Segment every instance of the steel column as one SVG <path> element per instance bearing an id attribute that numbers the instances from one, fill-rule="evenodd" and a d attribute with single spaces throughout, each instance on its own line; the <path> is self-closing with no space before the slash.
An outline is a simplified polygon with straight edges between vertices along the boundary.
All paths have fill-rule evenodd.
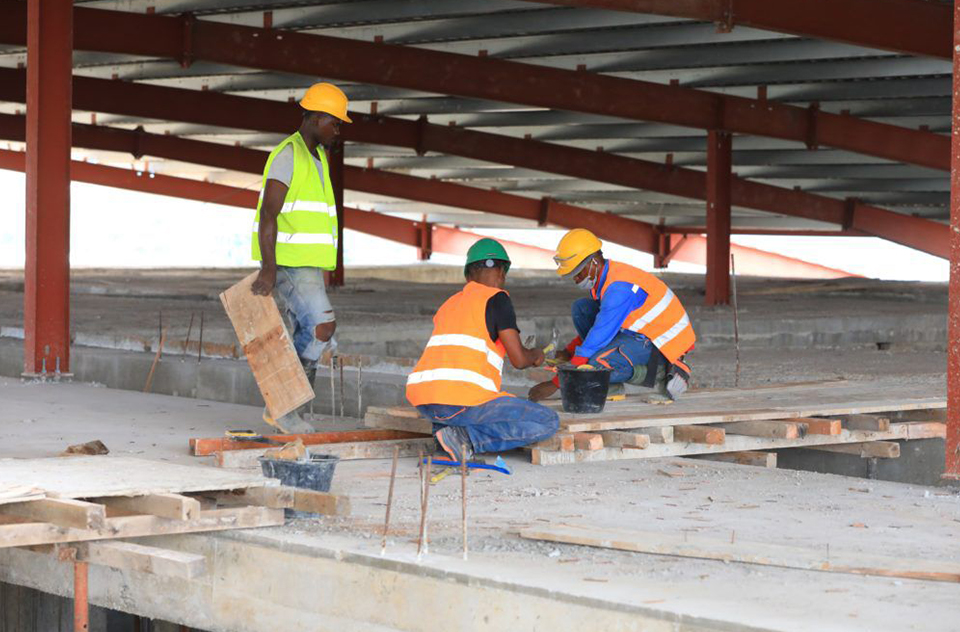
<path id="1" fill-rule="evenodd" d="M 731 216 L 732 139 L 730 133 L 712 130 L 708 132 L 707 157 L 707 200 L 706 223 L 707 229 L 706 278 L 705 299 L 707 305 L 729 304 L 730 294 L 730 250 Z"/>
<path id="2" fill-rule="evenodd" d="M 24 278 L 24 372 L 28 374 L 54 374 L 69 371 L 69 243 L 72 59 L 72 0 L 28 0 L 28 19 L 26 93 L 26 254 Z"/>
<path id="3" fill-rule="evenodd" d="M 944 478 L 960 481 L 960 2 L 956 2 L 954 11 L 953 100 L 951 195 L 950 238 L 950 268 L 948 316 L 947 393 L 948 397 L 945 466 Z"/>

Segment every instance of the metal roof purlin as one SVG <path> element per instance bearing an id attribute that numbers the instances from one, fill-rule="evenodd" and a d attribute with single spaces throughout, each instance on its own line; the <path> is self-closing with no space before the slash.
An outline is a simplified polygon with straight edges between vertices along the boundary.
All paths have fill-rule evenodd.
<path id="1" fill-rule="evenodd" d="M 898 161 L 945 170 L 949 169 L 949 136 L 911 129 L 759 99 L 750 99 L 654 83 L 480 57 L 302 33 L 231 25 L 197 19 L 75 8 L 75 48 L 176 59 L 187 65 L 199 59 L 245 67 L 353 81 L 632 119 L 661 122 L 707 130 L 712 129 L 799 141 L 810 147 L 824 145 Z M 7 9 L 11 16 L 0 28 L 0 43 L 22 43 L 25 8 Z"/>

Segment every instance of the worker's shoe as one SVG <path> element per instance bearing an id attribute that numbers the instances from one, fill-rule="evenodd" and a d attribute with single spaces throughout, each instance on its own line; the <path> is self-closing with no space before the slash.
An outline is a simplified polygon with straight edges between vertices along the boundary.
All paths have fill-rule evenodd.
<path id="1" fill-rule="evenodd" d="M 607 394 L 607 401 L 615 398 L 625 397 L 625 385 L 622 383 L 610 383 Z"/>
<path id="2" fill-rule="evenodd" d="M 292 411 L 275 420 L 271 416 L 267 408 L 264 407 L 262 417 L 264 422 L 278 429 L 284 434 L 308 434 L 316 431 L 308 422 L 304 421 L 297 410 Z"/>
<path id="3" fill-rule="evenodd" d="M 465 428 L 458 426 L 446 426 L 434 434 L 442 450 L 453 460 L 459 462 L 470 461 L 473 457 L 473 450 L 469 435 Z"/>

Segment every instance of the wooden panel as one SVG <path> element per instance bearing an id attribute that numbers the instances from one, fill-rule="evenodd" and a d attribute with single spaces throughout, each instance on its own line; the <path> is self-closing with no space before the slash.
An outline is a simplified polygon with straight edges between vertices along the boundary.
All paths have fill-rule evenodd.
<path id="1" fill-rule="evenodd" d="M 730 462 L 745 465 L 772 468 L 777 468 L 777 454 L 774 452 L 750 451 L 742 451 L 738 452 L 733 452 L 717 454 L 697 455 L 692 458 L 714 461 L 725 462 Z"/>
<path id="2" fill-rule="evenodd" d="M 687 532 L 680 534 L 613 529 L 590 525 L 553 525 L 521 529 L 520 534 L 523 538 L 645 553 L 760 565 L 830 572 L 958 583 L 960 579 L 960 563 L 935 560 L 912 560 L 907 558 L 879 556 L 822 549 L 812 549 L 793 546 L 717 538 Z"/>
<path id="3" fill-rule="evenodd" d="M 108 567 L 184 579 L 192 579 L 202 576 L 206 571 L 206 560 L 204 556 L 120 541 L 97 542 L 81 543 L 77 545 L 77 560 Z"/>
<path id="4" fill-rule="evenodd" d="M 432 451 L 436 444 L 436 440 L 430 436 L 425 438 L 407 439 L 388 441 L 365 441 L 359 442 L 323 444 L 310 450 L 314 454 L 325 454 L 334 455 L 344 460 L 377 459 L 389 459 L 393 457 L 394 449 L 399 448 L 399 458 L 417 456 L 420 452 L 427 453 Z M 238 469 L 251 468 L 260 469 L 259 459 L 268 449 L 254 449 L 222 452 L 217 455 L 217 465 L 220 467 Z"/>
<path id="5" fill-rule="evenodd" d="M 200 502 L 196 499 L 178 494 L 152 494 L 128 497 L 112 497 L 97 499 L 112 509 L 132 514 L 147 514 L 177 520 L 194 520 L 199 517 L 201 509 Z"/>
<path id="6" fill-rule="evenodd" d="M 314 398 L 314 393 L 306 377 L 288 332 L 273 298 L 254 295 L 250 289 L 258 273 L 253 273 L 219 295 L 221 301 L 234 327 L 243 350 L 271 416 L 276 419 Z"/>
<path id="7" fill-rule="evenodd" d="M 0 506 L 0 514 L 18 517 L 37 522 L 49 522 L 62 527 L 70 527 L 80 529 L 97 529 L 105 527 L 106 514 L 103 505 L 70 499 L 62 499 L 46 498 L 15 504 L 7 504 Z"/>
<path id="8" fill-rule="evenodd" d="M 618 431 L 608 431 L 600 433 L 603 439 L 603 445 L 609 447 L 615 447 L 639 449 L 644 449 L 649 446 L 651 441 L 649 435 L 630 432 Z"/>
<path id="9" fill-rule="evenodd" d="M 721 428 L 695 425 L 693 426 L 674 426 L 674 438 L 676 442 L 686 442 L 716 445 L 725 443 L 725 431 Z"/>
<path id="10" fill-rule="evenodd" d="M 60 527 L 50 523 L 12 523 L 0 524 L 0 548 L 4 547 L 138 537 L 156 535 L 163 535 L 282 525 L 284 521 L 282 510 L 259 507 L 243 507 L 204 511 L 196 521 L 177 521 L 146 515 L 108 517 L 104 529 L 79 529 Z"/>
<path id="11" fill-rule="evenodd" d="M 821 451 L 850 454 L 856 455 L 865 458 L 899 458 L 901 450 L 899 443 L 886 441 L 876 441 L 872 442 L 857 443 L 842 445 L 837 445 L 815 446 L 809 449 Z"/>
<path id="12" fill-rule="evenodd" d="M 716 426 L 722 428 L 729 434 L 777 438 L 796 438 L 801 436 L 801 429 L 798 424 L 783 420 L 775 421 L 747 421 L 719 424 Z"/>
<path id="13" fill-rule="evenodd" d="M 265 435 L 265 438 L 277 441 L 289 442 L 299 439 L 307 446 L 320 445 L 332 443 L 340 443 L 425 438 L 425 433 L 415 433 L 393 430 L 361 430 L 327 432 L 303 434 Z M 225 451 L 252 450 L 274 447 L 270 444 L 247 441 L 238 441 L 223 437 L 214 438 L 190 438 L 190 445 L 191 453 L 196 456 L 206 456 Z"/>
<path id="14" fill-rule="evenodd" d="M 840 435 L 808 435 L 804 438 L 784 439 L 730 435 L 725 438 L 725 443 L 716 445 L 693 443 L 651 444 L 647 449 L 641 450 L 610 448 L 594 451 L 577 451 L 572 453 L 542 450 L 533 450 L 530 455 L 534 463 L 544 465 L 570 464 L 580 462 L 669 457 L 757 450 L 769 450 L 817 445 L 827 445 L 913 438 L 933 438 L 945 432 L 945 425 L 932 422 L 921 422 L 917 425 L 906 422 L 892 424 L 890 431 L 882 432 L 843 430 Z"/>
<path id="15" fill-rule="evenodd" d="M 273 485 L 277 483 L 256 473 L 237 472 L 197 465 L 185 465 L 119 456 L 77 456 L 68 458 L 0 459 L 0 480 L 12 483 L 28 484 L 43 489 L 50 498 L 95 498 L 111 496 L 133 496 L 151 494 L 177 493 Z"/>

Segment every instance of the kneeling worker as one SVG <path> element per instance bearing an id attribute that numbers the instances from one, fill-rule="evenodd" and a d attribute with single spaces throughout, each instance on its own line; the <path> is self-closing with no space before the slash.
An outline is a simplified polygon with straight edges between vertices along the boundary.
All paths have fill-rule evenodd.
<path id="1" fill-rule="evenodd" d="M 463 289 L 445 302 L 433 317 L 434 329 L 423 353 L 407 382 L 406 397 L 425 418 L 433 422 L 436 437 L 442 449 L 455 461 L 470 460 L 474 452 L 500 452 L 546 439 L 558 430 L 558 414 L 539 404 L 501 392 L 503 360 L 507 355 L 514 367 L 520 369 L 543 364 L 545 354 L 539 349 L 528 349 L 522 345 L 512 302 L 503 287 L 511 261 L 502 245 L 493 239 L 483 238 L 469 249 L 464 271 L 467 282 Z"/>
<path id="2" fill-rule="evenodd" d="M 559 241 L 555 258 L 560 276 L 572 280 L 580 288 L 591 293 L 591 297 L 575 301 L 572 308 L 574 325 L 578 335 L 556 358 L 576 364 L 611 369 L 610 384 L 629 383 L 654 388 L 674 399 L 687 390 L 691 370 L 683 361 L 684 355 L 694 347 L 695 334 L 686 311 L 676 296 L 660 279 L 638 268 L 605 259 L 601 251 L 602 242 L 587 229 L 573 229 Z M 537 402 L 555 393 L 559 385 L 555 379 L 533 386 L 528 397 Z"/>

